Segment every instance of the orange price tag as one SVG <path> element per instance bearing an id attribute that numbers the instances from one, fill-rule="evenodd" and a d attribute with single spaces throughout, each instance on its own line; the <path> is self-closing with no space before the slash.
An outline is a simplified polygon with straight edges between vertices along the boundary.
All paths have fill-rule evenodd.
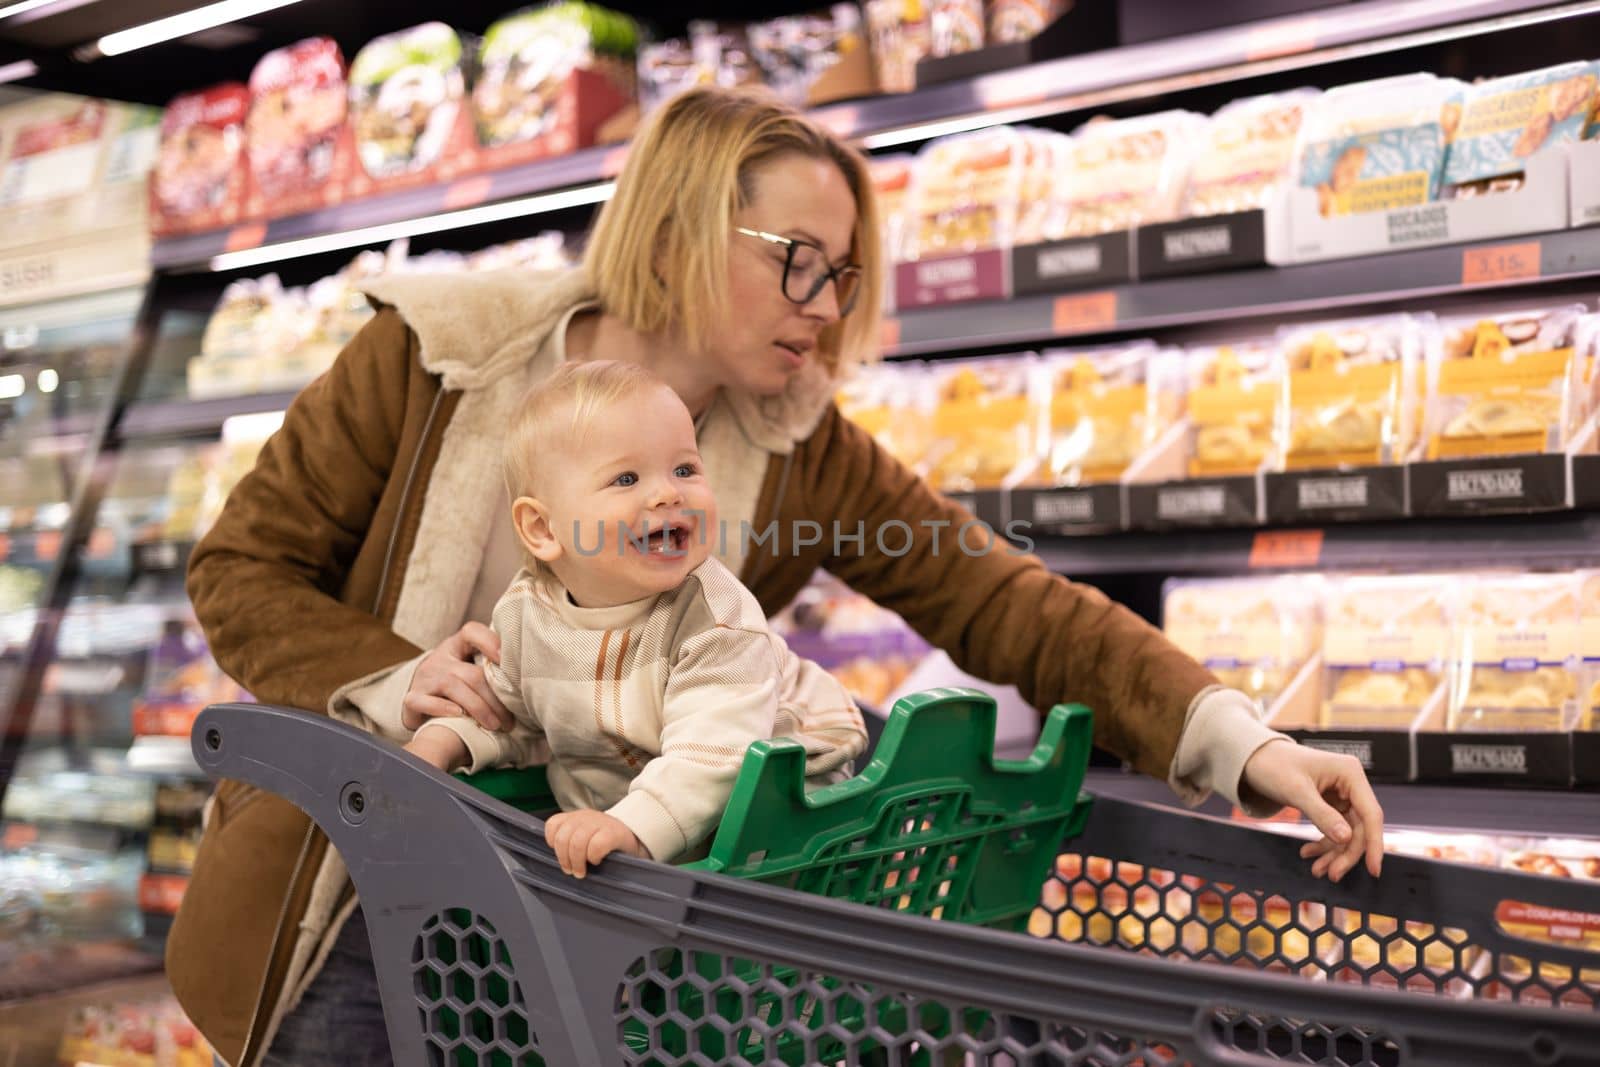
<path id="1" fill-rule="evenodd" d="M 42 561 L 49 561 L 54 560 L 59 552 L 62 538 L 61 532 L 56 530 L 45 530 L 39 532 L 35 535 L 34 550 L 36 558 Z"/>
<path id="2" fill-rule="evenodd" d="M 142 911 L 158 914 L 175 914 L 180 906 L 188 880 L 187 876 L 147 873 L 141 877 L 139 888 L 139 903 Z"/>
<path id="3" fill-rule="evenodd" d="M 1249 31 L 1246 41 L 1245 52 L 1247 61 L 1254 61 L 1303 53 L 1315 49 L 1318 43 L 1319 19 L 1311 17 L 1258 27 Z"/>
<path id="4" fill-rule="evenodd" d="M 95 528 L 91 533 L 87 546 L 87 554 L 89 558 L 102 559 L 111 556 L 115 549 L 117 541 L 115 532 L 108 528 Z"/>
<path id="5" fill-rule="evenodd" d="M 267 225 L 263 221 L 238 225 L 228 233 L 225 244 L 225 251 L 232 252 L 257 247 L 262 244 L 267 232 Z"/>
<path id="6" fill-rule="evenodd" d="M 1319 529 L 1309 530 L 1261 531 L 1255 534 L 1248 562 L 1250 568 L 1314 566 L 1319 562 L 1325 533 Z"/>
<path id="7" fill-rule="evenodd" d="M 9 556 L 11 547 L 11 540 L 9 535 L 0 533 L 0 560 Z"/>
<path id="8" fill-rule="evenodd" d="M 901 338 L 901 324 L 899 319 L 894 317 L 887 317 L 882 320 L 880 327 L 880 346 L 886 352 L 899 346 Z"/>
<path id="9" fill-rule="evenodd" d="M 1060 296 L 1054 301 L 1052 313 L 1053 329 L 1056 334 L 1082 333 L 1105 329 L 1115 326 L 1117 319 L 1117 293 L 1110 290 Z"/>
<path id="10" fill-rule="evenodd" d="M 1462 285 L 1475 285 L 1517 280 L 1535 279 L 1541 276 L 1541 242 L 1535 241 L 1467 249 L 1462 252 Z"/>
<path id="11" fill-rule="evenodd" d="M 600 168 L 602 177 L 611 178 L 619 175 L 627 159 L 629 148 L 629 144 L 622 144 L 607 151 L 602 158 Z"/>
<path id="12" fill-rule="evenodd" d="M 492 178 L 487 175 L 477 175 L 453 183 L 446 189 L 443 200 L 444 210 L 456 210 L 481 204 L 489 195 L 492 185 Z"/>
<path id="13" fill-rule="evenodd" d="M 0 845 L 12 850 L 20 848 L 33 843 L 38 837 L 37 827 L 24 823 L 11 823 L 6 826 L 3 837 L 0 837 Z"/>

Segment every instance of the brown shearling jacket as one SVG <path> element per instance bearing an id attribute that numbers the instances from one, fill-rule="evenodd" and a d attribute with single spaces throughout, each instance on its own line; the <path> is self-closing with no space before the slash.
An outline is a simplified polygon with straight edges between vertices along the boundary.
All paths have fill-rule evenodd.
<path id="1" fill-rule="evenodd" d="M 426 571 L 429 507 L 448 509 L 447 465 L 461 463 L 451 438 L 473 398 L 510 387 L 494 379 L 539 357 L 562 309 L 590 297 L 581 280 L 521 275 L 450 280 L 434 292 L 377 287 L 381 310 L 324 376 L 304 390 L 191 559 L 187 588 L 219 664 L 262 701 L 328 713 L 338 693 L 416 656 L 434 632 L 397 622 L 408 583 Z M 951 550 L 954 533 L 971 517 L 897 462 L 831 404 L 831 379 L 812 389 L 799 422 L 773 414 L 769 402 L 729 398 L 746 438 L 742 455 L 755 471 L 754 525 L 779 522 L 776 542 L 750 550 L 738 572 L 769 614 L 787 604 L 820 565 L 905 620 L 970 674 L 1017 687 L 1039 709 L 1070 699 L 1095 709 L 1095 741 L 1148 774 L 1167 780 L 1191 704 L 1215 679 L 1130 611 L 1002 546 L 980 556 Z M 236 782 L 223 782 L 212 806 L 186 898 L 168 942 L 168 976 L 186 1011 L 229 1064 L 256 1063 L 351 907 L 352 893 L 322 834 L 289 803 Z M 789 535 L 801 519 L 868 535 L 836 554 L 830 536 L 810 546 Z M 871 531 L 893 519 L 909 525 L 915 541 L 900 557 L 881 552 Z"/>

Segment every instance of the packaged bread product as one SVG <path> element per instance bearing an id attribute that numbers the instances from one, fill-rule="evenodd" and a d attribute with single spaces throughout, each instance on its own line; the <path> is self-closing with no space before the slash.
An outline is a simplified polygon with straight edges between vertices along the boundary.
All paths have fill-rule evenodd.
<path id="1" fill-rule="evenodd" d="M 348 146 L 346 127 L 348 102 L 344 56 L 331 38 L 315 37 L 267 53 L 257 63 L 250 77 L 251 104 L 246 126 L 252 185 L 252 203 L 268 214 L 313 210 L 338 201 L 348 178 Z"/>
<path id="2" fill-rule="evenodd" d="M 985 45 L 985 14 L 983 0 L 928 0 L 932 38 L 932 56 L 945 57 L 982 49 Z"/>
<path id="3" fill-rule="evenodd" d="M 1350 577 L 1330 580 L 1324 604 L 1323 641 L 1325 691 L 1321 721 L 1323 729 L 1408 728 L 1446 679 L 1456 607 L 1455 577 L 1415 575 Z"/>
<path id="4" fill-rule="evenodd" d="M 443 161 L 460 119 L 465 98 L 461 41 L 455 32 L 442 22 L 431 22 L 374 39 L 358 52 L 350 68 L 350 107 L 358 157 L 364 173 L 374 180 L 421 172 Z"/>
<path id="5" fill-rule="evenodd" d="M 1311 88 L 1242 99 L 1228 104 L 1212 116 L 1190 172 L 1181 210 L 1185 217 L 1217 215 L 1262 208 L 1274 189 L 1287 180 L 1293 169 L 1295 150 L 1305 113 L 1321 93 Z"/>
<path id="6" fill-rule="evenodd" d="M 478 143 L 486 148 L 533 142 L 553 132 L 563 119 L 560 98 L 575 70 L 601 71 L 631 99 L 634 95 L 637 30 L 631 18 L 591 4 L 569 0 L 503 17 L 488 29 L 478 49 L 477 71 L 471 93 L 471 104 Z"/>
<path id="7" fill-rule="evenodd" d="M 928 394 L 929 372 L 924 364 L 911 360 L 859 365 L 841 386 L 836 396 L 836 403 L 841 413 L 870 434 L 899 461 L 920 473 L 925 473 L 924 462 L 930 453 L 932 422 Z"/>
<path id="8" fill-rule="evenodd" d="M 1552 574 L 1480 575 L 1468 583 L 1456 654 L 1448 726 L 1453 731 L 1494 730 L 1566 730 L 1577 696 L 1578 667 L 1579 583 L 1571 573 Z"/>
<path id="9" fill-rule="evenodd" d="M 1044 353 L 1044 369 L 1048 383 L 1048 432 L 1045 462 L 1040 474 L 1049 485 L 1074 485 L 1117 480 L 1154 439 L 1182 415 L 1181 353 L 1162 349 L 1147 340 L 1094 348 L 1050 350 Z"/>
<path id="10" fill-rule="evenodd" d="M 988 7 L 987 40 L 992 45 L 1015 43 L 1031 40 L 1072 7 L 1072 0 L 990 0 Z"/>
<path id="11" fill-rule="evenodd" d="M 1574 329 L 1577 365 L 1574 372 L 1579 382 L 1579 409 L 1574 413 L 1580 426 L 1600 411 L 1600 314 L 1586 314 L 1580 318 Z"/>
<path id="12" fill-rule="evenodd" d="M 1515 999 L 1525 1004 L 1555 1004 L 1587 1011 L 1593 1009 L 1600 994 L 1600 967 L 1580 968 L 1575 976 L 1570 966 L 1540 961 L 1536 976 L 1534 962 L 1522 954 L 1498 953 L 1494 976 L 1481 993 L 1487 999 Z M 1579 911 L 1543 906 L 1527 901 L 1503 900 L 1496 908 L 1495 916 L 1498 926 L 1512 937 L 1595 953 L 1600 949 L 1600 902 L 1593 911 Z M 1502 866 L 1524 873 L 1591 884 L 1600 899 L 1600 842 L 1591 839 L 1547 838 L 1518 842 L 1503 852 Z"/>
<path id="13" fill-rule="evenodd" d="M 1223 684 L 1248 694 L 1264 712 L 1287 686 L 1297 671 L 1321 646 L 1321 579 L 1313 574 L 1260 578 L 1168 581 L 1164 589 L 1163 630 L 1171 642 L 1210 669 Z"/>
<path id="14" fill-rule="evenodd" d="M 1276 462 L 1279 423 L 1284 401 L 1284 369 L 1276 345 L 1266 341 L 1248 341 L 1227 345 L 1190 349 L 1185 358 L 1188 380 L 1187 411 L 1192 430 L 1189 449 L 1188 470 L 1193 478 L 1251 474 Z"/>
<path id="15" fill-rule="evenodd" d="M 1582 730 L 1600 730 L 1600 571 L 1584 570 L 1576 573 L 1579 584 L 1579 653 L 1582 663 L 1576 728 Z"/>
<path id="16" fill-rule="evenodd" d="M 1437 371 L 1432 376 L 1428 415 L 1428 458 L 1561 451 L 1576 434 L 1585 414 L 1583 368 L 1577 356 L 1577 325 L 1586 308 L 1579 304 L 1441 320 Z"/>
<path id="17" fill-rule="evenodd" d="M 225 289 L 202 334 L 200 352 L 188 365 L 188 386 L 191 397 L 234 394 L 255 391 L 260 372 L 261 361 L 269 348 L 275 327 L 274 314 L 283 302 L 283 290 L 277 275 L 270 274 L 258 279 L 242 279 L 229 284 Z"/>
<path id="18" fill-rule="evenodd" d="M 245 120 L 249 110 L 250 92 L 243 84 L 229 83 L 176 97 L 168 106 L 162 118 L 160 148 L 151 181 L 152 225 L 158 234 L 230 225 L 239 218 L 245 197 L 248 169 L 245 153 Z"/>
<path id="19" fill-rule="evenodd" d="M 1284 464 L 1288 470 L 1404 462 L 1414 446 L 1423 398 L 1422 347 L 1428 319 L 1403 314 L 1377 318 L 1313 324 L 1280 330 L 1279 343 L 1287 374 Z"/>
<path id="20" fill-rule="evenodd" d="M 647 113 L 668 99 L 696 85 L 714 83 L 714 70 L 703 66 L 698 60 L 690 43 L 684 39 L 675 38 L 664 41 L 640 45 L 637 58 L 637 79 L 640 109 Z"/>
<path id="21" fill-rule="evenodd" d="M 1202 116 L 1182 111 L 1170 111 L 1137 118 L 1089 123 L 1074 133 L 1065 179 L 1067 188 L 1065 236 L 1086 236 L 1175 218 L 1188 173 L 1194 145 L 1200 140 L 1206 120 Z"/>
<path id="22" fill-rule="evenodd" d="M 907 259 L 924 259 L 1009 246 L 1013 244 L 1027 150 L 1021 134 L 1014 128 L 1002 126 L 932 141 L 919 153 L 912 180 L 910 218 L 906 252 Z"/>
<path id="23" fill-rule="evenodd" d="M 1447 146 L 1460 122 L 1462 83 L 1421 73 L 1335 87 L 1320 96 L 1304 119 L 1299 153 L 1298 185 L 1316 190 L 1320 213 L 1325 217 L 1413 206 L 1437 199 Z"/>
<path id="24" fill-rule="evenodd" d="M 1039 129 L 1020 128 L 1023 141 L 1023 168 L 1019 193 L 1019 207 L 1014 238 L 1015 245 L 1039 243 L 1064 236 L 1066 213 L 1066 178 L 1064 171 L 1070 160 L 1071 138 L 1057 132 Z"/>
<path id="25" fill-rule="evenodd" d="M 1600 63 L 1574 62 L 1480 82 L 1465 89 L 1459 128 L 1449 147 L 1443 178 L 1449 196 L 1465 196 L 1520 188 L 1527 159 L 1543 148 L 1579 140 L 1595 106 Z"/>
<path id="26" fill-rule="evenodd" d="M 932 363 L 929 367 L 929 385 L 933 400 L 931 438 L 926 460 L 928 481 L 943 492 L 960 492 L 1000 487 L 1008 478 L 1037 464 L 1039 413 L 1033 374 L 1038 358 L 1030 355 Z"/>
<path id="27" fill-rule="evenodd" d="M 872 69 L 867 59 L 867 40 L 860 7 L 849 3 L 838 3 L 823 11 L 794 15 L 749 24 L 748 32 L 752 53 L 768 85 L 783 99 L 798 107 L 821 104 L 848 95 L 860 95 L 874 88 Z"/>
<path id="28" fill-rule="evenodd" d="M 869 158 L 869 164 L 882 228 L 884 257 L 889 263 L 897 262 L 902 258 L 909 215 L 910 193 L 915 157 L 906 154 Z"/>
<path id="29" fill-rule="evenodd" d="M 926 5 L 920 0 L 866 0 L 865 13 L 879 88 L 884 93 L 907 93 L 916 87 L 915 70 L 918 62 L 930 54 L 932 46 L 932 30 Z"/>

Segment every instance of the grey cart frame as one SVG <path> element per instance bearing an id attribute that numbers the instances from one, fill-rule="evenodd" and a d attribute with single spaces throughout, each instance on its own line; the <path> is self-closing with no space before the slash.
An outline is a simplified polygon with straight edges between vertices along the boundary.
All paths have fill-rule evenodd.
<path id="1" fill-rule="evenodd" d="M 543 838 L 543 823 L 420 763 L 391 744 L 321 716 L 263 705 L 214 705 L 196 721 L 193 751 L 208 775 L 237 779 L 287 798 L 319 824 L 348 866 L 367 921 L 396 1065 L 547 1063 L 554 1067 L 781 1062 L 780 1048 L 803 1048 L 802 1062 L 1262 1066 L 1285 1062 L 1410 1067 L 1600 1066 L 1600 1014 L 1577 969 L 1600 969 L 1600 954 L 1515 938 L 1497 925 L 1495 909 L 1508 899 L 1571 912 L 1600 912 L 1600 894 L 1584 883 L 1391 855 L 1379 880 L 1356 870 L 1338 887 L 1312 879 L 1293 838 L 1138 804 L 1096 797 L 1086 830 L 1062 849 L 1114 862 L 1109 883 L 1094 885 L 1088 869 L 1062 874 L 1043 938 L 947 923 L 623 857 L 610 858 L 582 881 L 562 874 Z M 1152 895 L 1164 903 L 1180 891 L 1188 901 L 1249 893 L 1260 913 L 1255 923 L 1190 907 L 1202 941 L 1159 934 L 1163 913 L 1139 906 Z M 1411 948 L 1351 982 L 1316 957 L 1324 938 Z M 1526 961 L 1534 976 L 1512 991 L 1533 989 L 1566 1008 L 1485 1000 L 1501 962 Z M 1061 941 L 1071 917 L 1087 931 L 1101 918 L 1116 929 L 1107 947 Z M 1376 973 L 1407 989 L 1421 975 L 1436 985 L 1431 995 L 1371 987 Z M 722 1004 L 721 1016 L 708 1021 L 685 1004 Z M 1288 920 L 1270 921 L 1274 901 L 1288 907 Z M 1423 966 L 1445 948 L 1450 967 Z M 1398 917 L 1394 929 L 1377 926 L 1371 916 Z M 1145 932 L 1129 942 L 1130 922 Z"/>

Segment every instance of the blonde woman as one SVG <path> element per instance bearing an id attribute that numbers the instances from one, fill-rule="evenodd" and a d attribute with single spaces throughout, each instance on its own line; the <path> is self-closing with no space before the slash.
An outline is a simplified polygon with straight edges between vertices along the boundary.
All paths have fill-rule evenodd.
<path id="1" fill-rule="evenodd" d="M 521 562 L 501 485 L 501 434 L 524 389 L 564 361 L 606 358 L 640 364 L 668 383 L 689 409 L 724 531 L 714 552 L 771 614 L 791 599 L 820 565 L 902 617 L 970 674 L 1016 686 L 1037 708 L 1072 699 L 1095 709 L 1096 742 L 1195 801 L 1214 790 L 1257 810 L 1295 804 L 1327 835 L 1305 849 L 1316 873 L 1338 879 L 1363 858 L 1378 873 L 1382 814 L 1356 761 L 1298 747 L 1258 723 L 1251 706 L 1129 611 L 1048 571 L 1036 558 L 953 536 L 971 516 L 938 495 L 841 416 L 831 401 L 837 382 L 876 344 L 882 271 L 877 212 L 863 159 L 821 128 L 767 98 L 702 88 L 664 105 L 636 139 L 614 196 L 601 212 L 581 272 L 383 278 L 368 290 L 380 311 L 325 375 L 306 389 L 193 556 L 187 587 L 219 663 L 262 700 L 317 710 L 382 733 L 369 710 L 399 700 L 409 722 L 461 714 L 498 729 L 511 720 L 472 662 L 475 652 L 498 661 L 499 646 L 484 622 Z M 180 916 L 168 942 L 168 973 L 184 1007 L 230 1065 L 387 1063 L 383 1020 L 357 902 L 338 856 L 298 809 L 236 782 L 221 784 Z"/>

